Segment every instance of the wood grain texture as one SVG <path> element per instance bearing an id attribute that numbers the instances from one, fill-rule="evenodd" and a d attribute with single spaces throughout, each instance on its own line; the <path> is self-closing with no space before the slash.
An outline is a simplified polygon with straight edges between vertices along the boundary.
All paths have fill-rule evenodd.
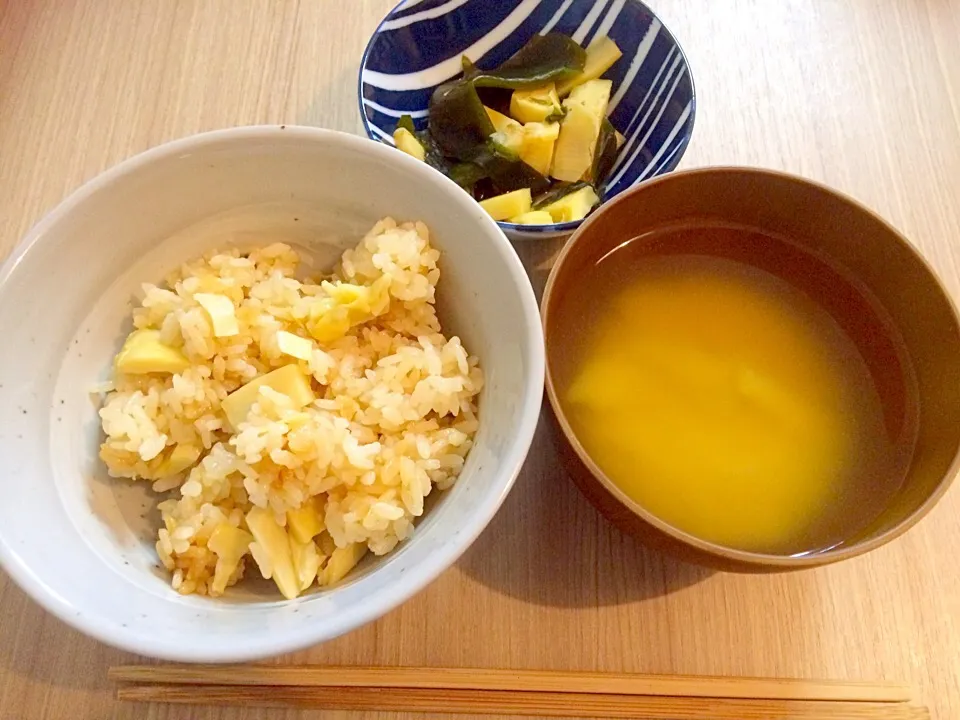
<path id="1" fill-rule="evenodd" d="M 303 663 L 497 667 L 629 672 L 905 680 L 918 687 L 918 699 L 943 720 L 960 717 L 960 491 L 955 487 L 920 526 L 887 548 L 845 564 L 792 575 L 754 577 L 714 574 L 651 553 L 604 522 L 561 473 L 543 428 L 516 488 L 492 524 L 463 559 L 420 595 L 378 622 L 332 643 L 278 661 Z M 80 184 L 118 161 L 156 144 L 207 129 L 263 122 L 311 124 L 359 133 L 355 80 L 363 45 L 392 0 L 0 0 L 0 251 L 5 255 L 40 217 Z M 780 0 L 649 0 L 683 44 L 693 68 L 698 95 L 696 134 L 681 167 L 740 163 L 788 170 L 836 186 L 878 210 L 920 247 L 957 298 L 960 292 L 960 3 L 955 0 Z M 297 720 L 317 713 L 261 709 L 196 709 L 116 703 L 105 673 L 109 665 L 137 661 L 76 634 L 42 612 L 0 575 L 0 719 Z M 536 283 L 541 284 L 554 247 L 528 245 L 521 249 Z M 325 719 L 414 717 L 369 713 L 328 713 Z"/>

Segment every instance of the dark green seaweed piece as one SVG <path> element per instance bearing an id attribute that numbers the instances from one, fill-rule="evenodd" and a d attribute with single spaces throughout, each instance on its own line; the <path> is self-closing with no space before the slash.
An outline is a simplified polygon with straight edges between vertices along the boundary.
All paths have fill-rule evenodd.
<path id="1" fill-rule="evenodd" d="M 418 131 L 416 128 L 410 115 L 403 115 L 398 119 L 397 128 L 405 129 L 412 133 L 424 149 L 425 153 L 424 162 L 430 166 L 448 175 L 451 170 L 452 164 L 444 155 L 443 151 L 428 130 Z"/>
<path id="2" fill-rule="evenodd" d="M 465 57 L 462 62 L 466 79 L 478 87 L 492 87 L 516 89 L 527 89 L 541 86 L 551 81 L 561 81 L 575 75 L 583 70 L 586 59 L 586 51 L 568 36 L 558 33 L 550 33 L 546 35 L 536 35 L 512 57 L 494 70 L 481 70 Z"/>
<path id="3" fill-rule="evenodd" d="M 597 142 L 591 173 L 591 178 L 595 185 L 599 186 L 606 178 L 616 161 L 618 150 L 617 145 L 616 130 L 607 118 L 603 118 Z"/>
<path id="4" fill-rule="evenodd" d="M 548 191 L 534 198 L 532 205 L 533 210 L 540 209 L 590 184 L 584 181 L 572 182 L 574 183 L 561 182 L 557 183 Z"/>
<path id="5" fill-rule="evenodd" d="M 476 200 L 481 201 L 500 194 L 494 187 L 489 177 L 485 177 L 476 183 L 474 187 L 473 194 Z"/>
<path id="6" fill-rule="evenodd" d="M 428 130 L 416 131 L 411 115 L 402 115 L 398 122 L 398 127 L 405 128 L 414 135 L 424 148 L 425 152 L 424 161 L 433 168 L 442 172 L 468 192 L 473 195 L 476 183 L 487 176 L 486 172 L 479 166 L 474 163 L 452 161 L 445 157 L 443 151 Z"/>
<path id="7" fill-rule="evenodd" d="M 489 173 L 491 181 L 499 193 L 505 193 L 529 187 L 533 193 L 544 192 L 550 185 L 550 180 L 539 173 L 532 167 L 520 160 L 497 162 L 492 166 L 485 168 Z"/>
<path id="8" fill-rule="evenodd" d="M 513 90 L 503 88 L 489 87 L 478 87 L 477 92 L 484 106 L 497 111 L 505 115 L 510 116 L 510 106 Z"/>
<path id="9" fill-rule="evenodd" d="M 476 195 L 475 190 L 477 183 L 484 179 L 488 178 L 488 173 L 483 168 L 476 164 L 471 162 L 460 162 L 452 165 L 446 174 L 459 185 L 474 196 Z"/>
<path id="10" fill-rule="evenodd" d="M 446 155 L 462 161 L 472 162 L 489 137 L 495 130 L 472 83 L 468 81 L 458 80 L 438 86 L 431 97 L 428 122 L 429 132 Z"/>
<path id="11" fill-rule="evenodd" d="M 413 120 L 411 116 L 405 114 L 400 117 L 396 127 L 405 129 L 413 134 L 417 133 Z"/>
<path id="12" fill-rule="evenodd" d="M 475 186 L 480 180 L 488 177 L 488 173 L 477 164 L 470 162 L 459 162 L 446 157 L 428 131 L 422 131 L 417 137 L 426 149 L 425 160 L 427 164 L 445 174 L 467 192 L 476 197 Z"/>
<path id="13" fill-rule="evenodd" d="M 443 151 L 429 131 L 425 130 L 416 133 L 416 137 L 424 148 L 425 152 L 425 156 L 424 161 L 430 166 L 444 173 L 449 175 L 453 163 L 446 158 Z"/>

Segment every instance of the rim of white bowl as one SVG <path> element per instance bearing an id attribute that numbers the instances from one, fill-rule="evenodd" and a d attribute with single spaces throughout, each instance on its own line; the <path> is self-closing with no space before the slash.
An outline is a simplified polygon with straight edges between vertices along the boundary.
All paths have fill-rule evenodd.
<path id="1" fill-rule="evenodd" d="M 43 238 L 50 227 L 93 195 L 136 170 L 159 159 L 222 141 L 248 141 L 281 134 L 302 140 L 341 143 L 361 151 L 379 154 L 382 162 L 405 165 L 405 169 L 451 190 L 451 202 L 462 203 L 466 221 L 476 221 L 487 227 L 490 238 L 509 270 L 509 278 L 520 294 L 531 353 L 525 392 L 520 405 L 520 419 L 509 456 L 498 458 L 497 476 L 504 478 L 498 492 L 486 498 L 469 521 L 451 541 L 434 550 L 428 562 L 420 562 L 405 573 L 395 592 L 378 596 L 348 612 L 338 624 L 303 621 L 303 625 L 281 635 L 245 636 L 242 645 L 211 647 L 199 639 L 194 645 L 173 647 L 162 639 L 143 640 L 77 613 L 68 600 L 49 590 L 41 579 L 0 536 L 0 566 L 33 601 L 66 624 L 99 641 L 122 650 L 161 659 L 189 662 L 245 662 L 299 650 L 337 638 L 385 615 L 414 596 L 453 565 L 488 526 L 509 493 L 525 461 L 538 424 L 542 404 L 545 368 L 545 351 L 538 303 L 526 270 L 512 246 L 497 224 L 455 183 L 437 170 L 382 143 L 339 131 L 296 125 L 253 125 L 209 131 L 170 141 L 128 158 L 79 186 L 44 216 L 29 231 L 0 266 L 0 287 L 6 283 L 25 255 Z"/>

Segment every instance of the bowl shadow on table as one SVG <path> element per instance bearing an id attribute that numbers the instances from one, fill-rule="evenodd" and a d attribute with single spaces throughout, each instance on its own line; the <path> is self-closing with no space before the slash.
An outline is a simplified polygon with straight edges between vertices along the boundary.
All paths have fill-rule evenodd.
<path id="1" fill-rule="evenodd" d="M 537 240 L 516 240 L 511 243 L 524 265 L 539 303 L 549 276 L 550 271 L 557 257 L 569 239 L 569 235 L 556 238 Z"/>
<path id="2" fill-rule="evenodd" d="M 550 410 L 545 408 L 527 461 L 504 505 L 484 532 L 458 564 L 458 569 L 474 580 L 496 591 L 536 605 L 563 607 L 609 606 L 666 596 L 703 581 L 713 574 L 713 570 L 684 563 L 645 547 L 639 541 L 622 533 L 595 510 L 580 493 L 560 463 L 554 444 L 554 430 L 546 415 Z"/>

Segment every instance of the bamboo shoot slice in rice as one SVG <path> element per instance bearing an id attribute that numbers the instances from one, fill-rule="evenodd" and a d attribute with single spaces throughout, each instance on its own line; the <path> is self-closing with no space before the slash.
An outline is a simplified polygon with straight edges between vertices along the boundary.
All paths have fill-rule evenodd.
<path id="1" fill-rule="evenodd" d="M 142 329 L 133 332 L 128 336 L 121 350 L 116 357 L 115 366 L 118 373 L 136 375 L 154 373 L 174 373 L 183 371 L 190 367 L 190 361 L 181 351 L 162 342 L 160 332 L 156 330 Z"/>
<path id="2" fill-rule="evenodd" d="M 201 449 L 195 445 L 186 443 L 177 443 L 159 466 L 157 474 L 161 477 L 176 475 L 182 472 L 195 464 L 201 453 Z"/>
<path id="3" fill-rule="evenodd" d="M 367 546 L 362 543 L 354 543 L 346 547 L 335 549 L 320 575 L 318 583 L 322 586 L 327 586 L 337 583 L 347 575 L 359 562 L 367 552 Z"/>
<path id="4" fill-rule="evenodd" d="M 297 542 L 304 543 L 312 542 L 313 538 L 325 530 L 324 521 L 315 499 L 311 499 L 298 508 L 287 512 L 287 522 L 290 533 Z"/>
<path id="5" fill-rule="evenodd" d="M 301 543 L 291 535 L 290 539 L 291 555 L 296 573 L 300 584 L 299 588 L 301 592 L 309 588 L 317 578 L 318 573 L 322 564 L 326 558 L 320 554 L 314 542 L 310 541 Z"/>
<path id="6" fill-rule="evenodd" d="M 314 347 L 314 343 L 310 340 L 286 331 L 280 331 L 276 334 L 278 347 L 282 353 L 296 359 L 308 361 L 312 358 Z"/>
<path id="7" fill-rule="evenodd" d="M 353 328 L 386 313 L 390 306 L 389 293 L 389 278 L 383 276 L 369 286 L 340 282 L 335 283 L 323 282 L 321 286 L 326 295 L 315 302 L 309 307 L 306 328 L 313 338 L 322 343 L 328 343 L 344 337 Z"/>
<path id="8" fill-rule="evenodd" d="M 239 327 L 235 313 L 233 302 L 226 296 L 218 294 L 202 293 L 195 293 L 194 298 L 204 309 L 209 316 L 215 337 L 227 337 L 239 334 Z"/>
<path id="9" fill-rule="evenodd" d="M 299 595 L 301 582 L 293 561 L 289 537 L 283 528 L 279 525 L 271 512 L 255 506 L 246 516 L 246 522 L 253 536 L 270 561 L 269 574 L 286 599 L 294 599 Z"/>
<path id="10" fill-rule="evenodd" d="M 230 579 L 236 571 L 241 560 L 249 551 L 249 546 L 254 539 L 251 534 L 227 523 L 222 523 L 215 529 L 207 543 L 207 547 L 218 555 L 212 586 L 212 594 L 218 595 L 223 593 Z"/>
<path id="11" fill-rule="evenodd" d="M 315 398 L 308 376 L 294 363 L 275 370 L 252 381 L 230 394 L 222 403 L 222 409 L 232 427 L 236 429 L 245 421 L 253 404 L 258 400 L 260 387 L 265 386 L 290 398 L 296 407 L 301 408 L 313 402 Z"/>

